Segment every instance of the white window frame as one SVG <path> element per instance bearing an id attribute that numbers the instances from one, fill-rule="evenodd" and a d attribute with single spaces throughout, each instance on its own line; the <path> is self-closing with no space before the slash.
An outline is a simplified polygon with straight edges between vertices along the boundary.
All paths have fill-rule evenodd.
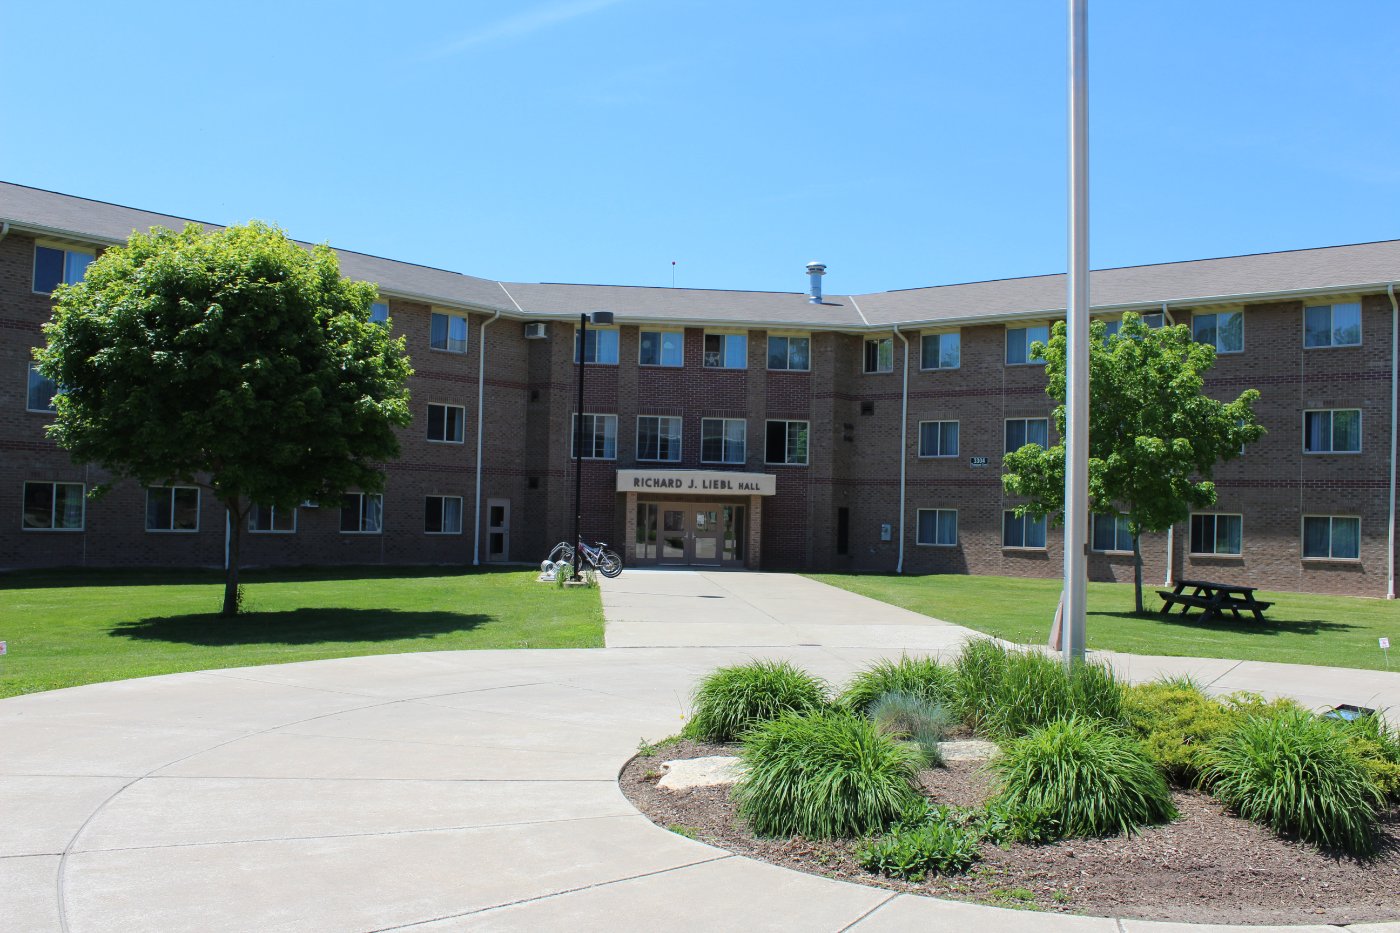
<path id="1" fill-rule="evenodd" d="M 283 510 L 279 510 L 276 506 L 263 506 L 256 504 L 251 504 L 247 516 L 247 529 L 250 534 L 258 534 L 281 535 L 295 534 L 297 531 L 299 508 L 291 508 L 292 522 L 290 529 L 276 527 L 279 516 Z M 254 523 L 254 509 L 266 509 L 271 518 L 271 528 L 255 528 Z"/>
<path id="2" fill-rule="evenodd" d="M 684 420 L 682 416 L 645 414 L 636 416 L 635 448 L 636 460 L 640 462 L 657 463 L 678 463 L 682 462 L 683 452 Z M 676 434 L 675 457 L 665 458 L 660 457 L 654 458 L 642 456 L 642 422 L 646 419 L 651 419 L 657 422 L 657 436 L 661 438 L 660 422 L 663 420 L 676 422 L 677 429 Z M 660 452 L 660 446 L 658 442 L 658 455 Z"/>
<path id="3" fill-rule="evenodd" d="M 1302 453 L 1311 456 L 1352 456 L 1362 454 L 1364 446 L 1364 414 L 1361 408 L 1338 408 L 1334 409 L 1305 409 L 1302 416 Z M 1357 439 L 1358 447 L 1354 450 L 1336 450 L 1335 412 L 1357 412 Z M 1307 445 L 1309 440 L 1308 415 L 1327 414 L 1329 418 L 1329 450 L 1309 450 Z"/>
<path id="4" fill-rule="evenodd" d="M 91 257 L 88 264 L 96 259 L 96 249 L 91 247 L 84 247 L 44 240 L 35 240 L 31 266 L 31 293 L 36 294 L 51 295 L 53 291 L 42 291 L 37 288 L 37 270 L 38 248 L 44 248 L 64 253 L 63 264 L 63 274 L 58 285 L 73 284 L 81 279 L 70 282 L 68 274 L 69 254 Z M 84 264 L 84 273 L 87 268 Z"/>
<path id="5" fill-rule="evenodd" d="M 638 366 L 648 368 L 680 369 L 684 367 L 685 359 L 685 340 L 684 331 L 671 328 L 641 328 L 638 332 Z M 653 363 L 644 362 L 642 358 L 643 338 L 645 334 L 654 334 L 657 338 L 658 361 Z M 671 363 L 665 361 L 666 337 L 679 337 L 679 358 L 677 362 Z"/>
<path id="6" fill-rule="evenodd" d="M 1048 521 L 1048 516 L 1035 517 L 1030 515 L 1016 516 L 1014 509 L 1004 509 L 1001 533 L 1001 549 L 1006 550 L 1029 551 L 1047 551 L 1050 539 Z M 1006 544 L 1006 527 L 1007 515 L 1022 522 L 1022 544 Z M 1036 522 L 1043 526 L 1044 543 L 1039 545 L 1025 545 L 1026 536 L 1025 532 L 1027 523 Z"/>
<path id="7" fill-rule="evenodd" d="M 961 333 L 959 328 L 954 330 L 926 332 L 920 334 L 919 345 L 919 371 L 924 372 L 949 371 L 960 369 L 961 359 Z M 951 336 L 957 338 L 958 346 L 958 361 L 956 365 L 948 366 L 942 365 L 943 349 L 943 338 Z M 933 366 L 926 366 L 924 349 L 926 340 L 935 339 L 939 341 L 936 357 L 940 364 Z"/>
<path id="8" fill-rule="evenodd" d="M 1191 512 L 1188 517 L 1187 534 L 1187 547 L 1188 555 L 1194 557 L 1205 557 L 1227 559 L 1243 559 L 1243 546 L 1244 536 L 1243 517 L 1242 513 L 1206 512 Z M 1214 550 L 1209 552 L 1202 552 L 1191 550 L 1194 536 L 1192 526 L 1197 517 L 1212 516 L 1215 520 L 1215 529 L 1213 546 L 1218 548 L 1219 536 L 1219 517 L 1238 518 L 1240 533 L 1239 532 L 1240 549 L 1238 553 Z"/>
<path id="9" fill-rule="evenodd" d="M 430 312 L 429 349 L 434 352 L 450 353 L 456 355 L 465 355 L 468 351 L 470 323 L 467 315 L 435 309 Z M 446 327 L 445 346 L 439 347 L 433 345 L 432 327 L 434 318 L 443 317 L 447 323 Z M 456 349 L 453 345 L 452 329 L 454 321 L 462 321 L 463 334 L 460 339 L 461 347 Z"/>
<path id="10" fill-rule="evenodd" d="M 37 372 L 38 363 L 34 361 L 29 361 L 25 372 L 26 376 L 25 395 L 25 408 L 26 412 L 50 415 L 55 414 L 55 409 L 52 404 L 52 398 L 56 398 L 60 391 L 56 383 L 54 394 L 51 398 L 49 406 L 44 408 L 32 408 L 30 388 L 35 375 L 46 381 L 50 381 Z"/>
<path id="11" fill-rule="evenodd" d="M 22 483 L 20 506 L 21 530 L 27 532 L 49 533 L 53 532 L 64 533 L 85 532 L 87 495 L 85 483 L 77 482 L 34 480 L 27 480 Z M 32 527 L 25 524 L 25 502 L 27 498 L 27 489 L 29 485 L 47 485 L 51 487 L 50 524 L 47 528 Z M 56 489 L 60 486 L 74 486 L 80 489 L 79 500 L 82 504 L 82 513 L 79 525 L 75 527 L 58 527 L 54 525 L 58 513 L 54 505 L 57 500 Z"/>
<path id="12" fill-rule="evenodd" d="M 437 403 L 429 402 L 427 406 L 425 418 L 425 439 L 429 443 L 456 445 L 461 445 L 465 443 L 466 429 L 466 407 L 449 403 Z M 444 436 L 440 438 L 435 438 L 431 436 L 433 408 L 444 408 L 443 419 Z M 461 430 L 461 438 L 454 440 L 448 437 L 449 416 L 455 408 L 458 415 Z"/>
<path id="13" fill-rule="evenodd" d="M 1246 348 L 1245 321 L 1243 315 L 1243 309 L 1226 310 L 1203 312 L 1193 312 L 1190 323 L 1193 342 L 1205 343 L 1195 338 L 1195 324 L 1197 319 L 1209 316 L 1217 318 L 1216 327 L 1216 339 L 1213 345 L 1217 351 L 1217 355 L 1234 355 L 1244 353 Z M 1218 318 L 1223 315 L 1229 315 L 1237 313 L 1240 317 L 1240 347 L 1236 350 L 1221 350 L 1219 337 L 1220 331 Z"/>
<path id="14" fill-rule="evenodd" d="M 916 510 L 915 534 L 916 538 L 916 546 L 925 547 L 957 547 L 959 544 L 958 509 L 921 508 Z M 953 518 L 953 542 L 940 542 L 936 540 L 938 535 L 938 518 L 939 514 L 951 514 Z M 935 541 L 924 541 L 919 539 L 919 533 L 921 526 L 920 516 L 926 512 L 935 513 L 934 525 Z"/>
<path id="15" fill-rule="evenodd" d="M 1128 516 L 1116 513 L 1093 513 L 1091 517 L 1091 526 L 1089 540 L 1091 552 L 1102 554 L 1132 554 L 1131 533 L 1128 527 Z M 1094 546 L 1098 523 L 1104 519 L 1112 519 L 1114 523 L 1114 547 L 1110 549 L 1101 549 Z M 1129 538 L 1129 545 L 1127 549 L 1116 547 L 1119 542 L 1120 529 L 1122 534 L 1127 534 Z"/>
<path id="16" fill-rule="evenodd" d="M 765 419 L 764 442 L 764 465 L 781 466 L 806 467 L 810 465 L 811 443 L 811 424 L 810 420 L 778 418 L 774 419 Z M 805 426 L 806 430 L 805 458 L 802 462 L 785 460 L 781 461 L 768 461 L 768 424 L 782 423 L 788 426 L 785 430 L 784 455 L 785 459 L 792 443 L 791 431 L 792 425 L 799 424 Z"/>
<path id="17" fill-rule="evenodd" d="M 726 331 L 705 331 L 702 340 L 702 367 L 708 369 L 744 370 L 748 368 L 748 351 L 749 335 L 745 333 L 739 333 Z M 743 352 L 737 364 L 729 359 L 730 348 L 730 340 L 733 337 L 743 338 Z M 714 364 L 710 363 L 710 353 L 708 343 L 712 337 L 719 338 L 721 346 L 719 352 L 719 362 Z"/>
<path id="18" fill-rule="evenodd" d="M 614 326 L 588 327 L 588 333 L 601 335 L 595 338 L 594 353 L 595 358 L 587 360 L 587 365 L 596 366 L 619 366 L 620 354 L 620 330 Z M 601 361 L 596 359 L 603 334 L 611 334 L 612 353 L 614 359 Z M 582 333 L 582 329 L 575 325 L 573 345 L 574 350 L 573 361 L 575 365 L 579 364 L 582 350 L 580 337 Z"/>
<path id="19" fill-rule="evenodd" d="M 1336 301 L 1328 304 L 1306 305 L 1303 310 L 1302 324 L 1303 330 L 1303 346 L 1305 350 L 1336 349 L 1358 348 L 1364 344 L 1364 314 L 1362 301 L 1356 301 Z M 1336 343 L 1333 339 L 1336 331 L 1334 322 L 1335 310 L 1339 306 L 1354 306 L 1357 310 L 1357 318 L 1358 340 L 1353 343 Z M 1321 309 L 1327 309 L 1329 323 L 1328 332 L 1328 344 L 1309 344 L 1307 322 L 1308 312 Z"/>
<path id="20" fill-rule="evenodd" d="M 382 535 L 385 523 L 384 498 L 383 493 L 348 492 L 343 494 L 340 511 L 340 533 L 347 535 Z M 358 512 L 358 529 L 347 529 L 343 527 L 344 523 L 345 500 L 352 497 L 359 499 Z M 379 499 L 379 523 L 377 528 L 366 529 L 366 512 L 365 503 L 367 499 Z"/>
<path id="21" fill-rule="evenodd" d="M 747 441 L 747 418 L 701 418 L 701 463 L 740 465 L 747 463 L 748 454 Z M 731 423 L 740 423 L 743 427 L 742 456 L 738 459 L 727 459 L 714 460 L 705 458 L 705 425 L 712 422 L 720 422 L 720 443 L 722 456 L 727 453 L 730 443 L 727 425 Z"/>
<path id="22" fill-rule="evenodd" d="M 1050 419 L 1044 416 L 1040 417 L 1004 418 L 1003 441 L 1003 456 L 1013 451 L 1006 448 L 1006 439 L 1007 429 L 1010 423 L 1015 422 L 1026 422 L 1028 427 L 1028 422 L 1039 421 L 1045 422 L 1046 428 L 1046 442 L 1042 449 L 1047 449 L 1051 446 Z M 1028 429 L 1024 433 L 1029 434 Z"/>
<path id="23" fill-rule="evenodd" d="M 1300 559 L 1307 562 L 1334 562 L 1359 563 L 1361 559 L 1361 516 L 1343 514 L 1339 515 L 1308 513 L 1303 513 L 1300 523 Z M 1355 521 L 1357 526 L 1357 557 L 1341 557 L 1333 556 L 1334 540 L 1333 528 L 1337 519 Z M 1326 519 L 1328 523 L 1328 556 L 1307 555 L 1306 550 L 1306 529 L 1308 519 Z"/>
<path id="24" fill-rule="evenodd" d="M 202 506 L 202 491 L 198 487 L 183 485 L 171 485 L 169 486 L 154 486 L 146 487 L 146 500 L 144 525 L 146 533 L 159 534 L 197 534 L 200 529 Z M 178 491 L 193 491 L 195 495 L 195 524 L 193 528 L 174 528 L 175 516 L 175 498 Z M 161 493 L 168 494 L 171 528 L 153 528 L 150 524 L 150 507 L 152 496 Z"/>
<path id="25" fill-rule="evenodd" d="M 864 338 L 862 346 L 862 374 L 886 374 L 894 371 L 894 338 L 892 334 L 888 336 L 873 336 Z M 869 368 L 871 346 L 875 346 L 875 358 L 876 368 Z M 884 360 L 886 347 L 888 350 L 888 359 Z"/>
<path id="26" fill-rule="evenodd" d="M 424 498 L 424 534 L 434 536 L 459 536 L 463 534 L 464 518 L 464 497 L 440 494 L 427 494 Z M 431 531 L 427 528 L 429 502 L 434 499 L 438 500 L 438 517 L 440 527 L 444 525 L 445 507 L 446 500 L 456 500 L 458 504 L 457 529 L 452 531 L 447 530 Z"/>
<path id="27" fill-rule="evenodd" d="M 961 432 L 959 420 L 930 420 L 918 422 L 918 442 L 917 455 L 919 459 L 952 459 L 959 457 Z M 940 426 L 938 430 L 938 446 L 941 450 L 943 445 L 944 425 L 952 424 L 957 426 L 958 443 L 955 450 L 951 453 L 925 453 L 923 448 L 924 426 L 929 424 L 936 424 Z"/>
<path id="28" fill-rule="evenodd" d="M 1004 352 L 1004 364 L 1008 366 L 1046 366 L 1045 360 L 1032 359 L 1030 351 L 1032 344 L 1038 340 L 1031 336 L 1031 331 L 1043 328 L 1046 332 L 1044 342 L 1048 345 L 1052 328 L 1050 323 L 1043 322 L 1027 322 L 1018 326 L 1006 325 L 1006 344 Z M 1024 353 L 1026 360 L 1014 363 L 1011 359 L 1012 333 L 1019 332 L 1024 343 Z"/>
<path id="29" fill-rule="evenodd" d="M 578 459 L 579 446 L 575 436 L 583 418 L 593 418 L 593 433 L 596 438 L 598 419 L 607 419 L 602 423 L 611 425 L 611 455 L 595 456 L 597 455 L 582 456 L 583 460 L 613 461 L 617 460 L 617 438 L 618 416 L 614 413 L 606 413 L 584 412 L 581 417 L 576 413 L 571 414 L 570 460 Z M 604 447 L 606 451 L 609 434 L 605 429 L 603 433 Z"/>
<path id="30" fill-rule="evenodd" d="M 769 333 L 767 337 L 767 343 L 765 347 L 765 364 L 768 370 L 774 372 L 811 372 L 811 334 L 799 334 Z M 807 342 L 807 365 L 804 369 L 791 366 L 792 355 L 791 345 L 791 340 L 803 340 Z M 785 357 L 788 365 L 776 368 L 771 365 L 771 344 L 774 339 L 780 339 L 787 341 Z"/>

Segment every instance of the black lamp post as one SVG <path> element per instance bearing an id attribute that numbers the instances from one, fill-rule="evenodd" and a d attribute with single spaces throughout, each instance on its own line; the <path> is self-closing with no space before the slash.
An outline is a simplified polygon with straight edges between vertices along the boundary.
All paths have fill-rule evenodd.
<path id="1" fill-rule="evenodd" d="M 572 563 L 572 579 L 580 579 L 579 567 L 581 555 L 582 483 L 582 419 L 584 412 L 584 373 L 587 362 L 586 349 L 586 335 L 589 322 L 604 326 L 613 324 L 613 313 L 608 311 L 596 311 L 591 313 L 581 313 L 577 348 L 578 368 L 578 397 L 573 428 L 575 463 L 575 517 L 573 533 L 574 555 Z"/>

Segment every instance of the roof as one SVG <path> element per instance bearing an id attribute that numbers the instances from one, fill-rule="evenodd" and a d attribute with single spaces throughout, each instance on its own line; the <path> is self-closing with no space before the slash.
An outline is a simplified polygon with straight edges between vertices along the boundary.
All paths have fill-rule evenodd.
<path id="1" fill-rule="evenodd" d="M 563 317 L 594 310 L 609 310 L 625 320 L 855 329 L 1007 319 L 1064 313 L 1066 276 L 1048 275 L 926 287 L 852 296 L 827 295 L 821 305 L 810 304 L 805 293 L 547 283 L 507 283 L 337 248 L 345 276 L 376 282 L 386 294 L 450 306 L 496 311 L 519 317 Z M 1375 291 L 1400 280 L 1400 239 L 1368 243 L 1098 270 L 1091 273 L 1090 292 L 1094 309 L 1203 304 L 1308 294 Z M 190 220 L 0 181 L 0 220 L 20 230 L 89 242 L 124 242 L 132 231 L 158 226 L 180 229 Z"/>

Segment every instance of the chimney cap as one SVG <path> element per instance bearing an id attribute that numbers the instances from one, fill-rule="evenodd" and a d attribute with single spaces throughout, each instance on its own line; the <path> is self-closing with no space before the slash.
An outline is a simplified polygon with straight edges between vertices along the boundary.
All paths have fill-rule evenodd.
<path id="1" fill-rule="evenodd" d="M 809 274 L 821 275 L 825 275 L 826 266 L 825 264 L 817 261 L 812 261 L 807 264 L 806 269 Z"/>

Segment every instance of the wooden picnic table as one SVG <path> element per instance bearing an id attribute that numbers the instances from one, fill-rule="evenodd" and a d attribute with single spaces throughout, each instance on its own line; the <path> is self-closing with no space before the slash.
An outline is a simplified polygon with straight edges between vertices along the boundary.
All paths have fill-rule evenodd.
<path id="1" fill-rule="evenodd" d="M 1257 588 L 1248 586 L 1239 586 L 1199 580 L 1179 579 L 1172 591 L 1157 590 L 1163 601 L 1162 613 L 1169 614 L 1174 605 L 1181 605 L 1181 615 L 1186 615 L 1191 608 L 1202 609 L 1201 621 L 1207 621 L 1222 616 L 1225 611 L 1232 612 L 1236 620 L 1242 619 L 1241 610 L 1251 611 L 1256 620 L 1264 621 L 1263 611 L 1272 606 L 1271 602 L 1258 600 L 1254 595 Z"/>

